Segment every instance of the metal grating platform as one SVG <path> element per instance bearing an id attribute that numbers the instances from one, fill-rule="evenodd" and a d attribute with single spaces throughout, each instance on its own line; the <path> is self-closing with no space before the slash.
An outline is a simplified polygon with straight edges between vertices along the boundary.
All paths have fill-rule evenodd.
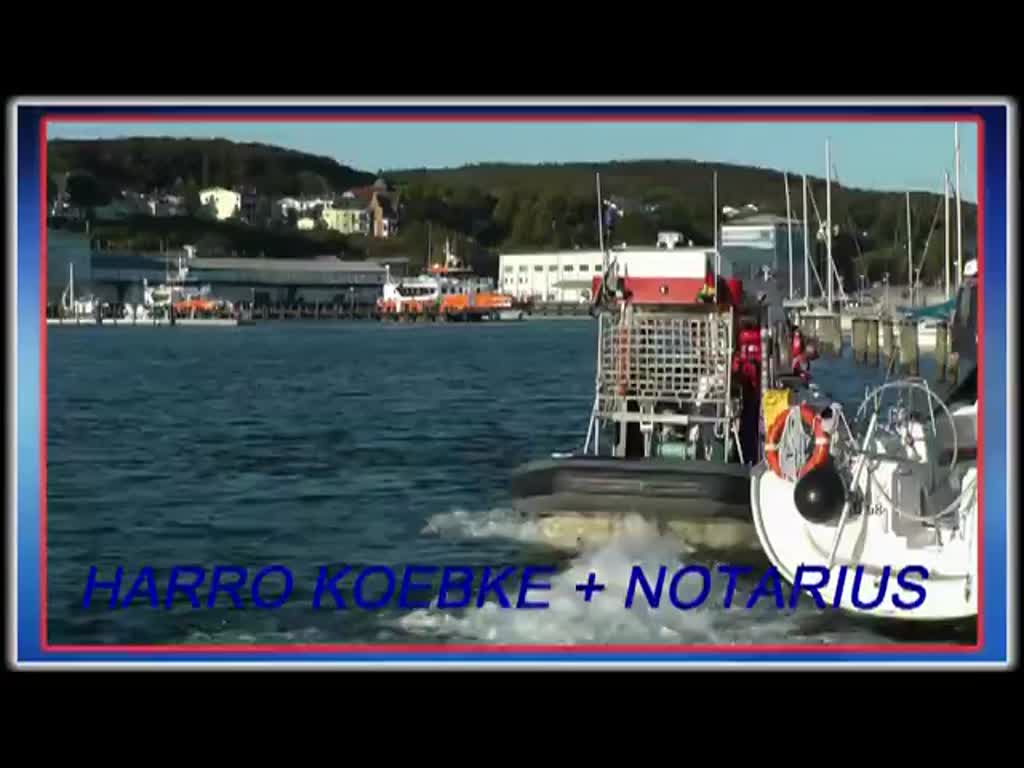
<path id="1" fill-rule="evenodd" d="M 729 399 L 733 333 L 731 312 L 712 311 L 698 312 L 627 312 L 621 315 L 607 313 L 600 316 L 598 387 L 599 411 L 615 409 L 624 398 L 650 404 L 661 401 L 725 406 Z"/>

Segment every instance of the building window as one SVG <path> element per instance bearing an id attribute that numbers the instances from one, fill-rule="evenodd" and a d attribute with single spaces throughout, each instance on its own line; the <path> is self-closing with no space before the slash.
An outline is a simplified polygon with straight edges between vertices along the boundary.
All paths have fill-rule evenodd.
<path id="1" fill-rule="evenodd" d="M 542 265 L 538 265 L 534 267 L 534 271 L 537 272 L 541 272 L 543 271 L 543 267 Z"/>
<path id="2" fill-rule="evenodd" d="M 581 264 L 583 265 L 579 265 L 579 271 L 584 272 L 590 271 L 589 270 L 589 265 L 585 264 Z"/>
<path id="3" fill-rule="evenodd" d="M 519 271 L 522 272 L 526 272 L 527 270 L 527 266 L 525 265 L 520 265 L 519 267 Z"/>
<path id="4" fill-rule="evenodd" d="M 563 269 L 564 272 L 572 272 L 573 270 L 573 266 L 571 265 L 565 265 Z"/>
<path id="5" fill-rule="evenodd" d="M 548 268 L 550 272 L 557 272 L 559 266 L 555 265 L 550 265 Z"/>
<path id="6" fill-rule="evenodd" d="M 507 273 L 512 273 L 515 269 L 511 266 L 506 266 L 503 270 Z"/>

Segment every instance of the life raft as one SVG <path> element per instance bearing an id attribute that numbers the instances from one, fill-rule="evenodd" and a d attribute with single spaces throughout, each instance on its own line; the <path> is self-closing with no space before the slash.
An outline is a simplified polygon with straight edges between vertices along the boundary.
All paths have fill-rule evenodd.
<path id="1" fill-rule="evenodd" d="M 831 437 L 824 427 L 823 419 L 812 407 L 806 404 L 793 407 L 799 409 L 801 421 L 813 430 L 814 447 L 809 458 L 797 472 L 797 480 L 803 477 L 810 471 L 825 464 L 830 459 Z M 782 471 L 779 455 L 779 446 L 791 409 L 786 409 L 779 412 L 768 431 L 764 448 L 765 460 L 774 473 L 781 478 L 788 478 Z"/>

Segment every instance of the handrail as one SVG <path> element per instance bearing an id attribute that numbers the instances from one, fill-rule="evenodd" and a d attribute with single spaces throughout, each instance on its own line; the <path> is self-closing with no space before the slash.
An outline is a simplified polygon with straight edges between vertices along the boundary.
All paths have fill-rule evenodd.
<path id="1" fill-rule="evenodd" d="M 851 506 L 851 499 L 847 495 L 832 545 L 827 567 L 830 571 L 833 566 L 842 534 L 844 530 Z M 864 439 L 862 451 L 865 453 L 876 428 L 878 415 L 876 410 L 872 414 L 867 433 Z M 866 454 L 862 453 L 858 460 L 858 464 L 854 472 L 850 487 L 855 487 L 862 471 L 867 462 Z"/>

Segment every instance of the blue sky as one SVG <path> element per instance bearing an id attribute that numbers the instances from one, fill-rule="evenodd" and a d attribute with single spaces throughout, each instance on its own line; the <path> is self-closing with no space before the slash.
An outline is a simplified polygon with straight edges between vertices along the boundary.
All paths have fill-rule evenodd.
<path id="1" fill-rule="evenodd" d="M 824 176 L 825 170 L 824 141 L 830 137 L 837 180 L 847 186 L 889 190 L 926 190 L 942 193 L 942 171 L 947 170 L 954 182 L 954 129 L 952 123 L 579 123 L 485 123 L 475 122 L 427 123 L 220 123 L 199 121 L 192 123 L 51 123 L 49 136 L 65 138 L 105 138 L 137 135 L 212 137 L 263 142 L 332 157 L 342 163 L 365 171 L 418 167 L 447 167 L 479 162 L 557 162 L 679 158 L 735 163 Z M 961 190 L 964 201 L 977 200 L 977 132 L 974 124 L 961 123 Z"/>

